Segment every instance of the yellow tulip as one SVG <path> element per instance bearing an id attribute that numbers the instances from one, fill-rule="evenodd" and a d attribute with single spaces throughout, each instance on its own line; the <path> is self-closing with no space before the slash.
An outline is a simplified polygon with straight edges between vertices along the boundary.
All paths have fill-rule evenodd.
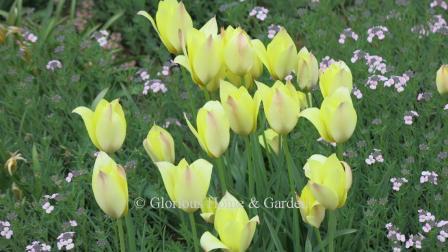
<path id="1" fill-rule="evenodd" d="M 348 66 L 343 61 L 339 61 L 330 65 L 320 76 L 319 84 L 321 92 L 324 98 L 330 95 L 334 92 L 340 87 L 344 87 L 348 88 L 349 92 L 351 92 L 353 85 L 352 75 L 350 70 Z"/>
<path id="2" fill-rule="evenodd" d="M 145 11 L 140 11 L 136 14 L 146 17 L 151 23 L 153 27 L 158 34 L 162 42 L 170 53 L 176 54 L 180 54 L 183 52 L 182 48 L 183 38 L 188 37 L 188 33 L 193 27 L 192 20 L 183 3 L 176 0 L 163 0 L 159 2 L 158 9 L 156 15 L 156 20 L 153 19 L 152 16 Z"/>
<path id="3" fill-rule="evenodd" d="M 302 190 L 301 195 L 297 199 L 300 205 L 300 211 L 302 218 L 304 222 L 309 224 L 314 227 L 319 228 L 319 227 L 325 216 L 325 209 L 315 198 L 312 193 L 309 185 L 306 185 Z"/>
<path id="4" fill-rule="evenodd" d="M 119 218 L 127 214 L 128 208 L 128 189 L 125 171 L 122 167 L 116 164 L 114 160 L 109 157 L 105 152 L 100 152 L 97 157 L 94 166 L 92 178 L 92 187 L 95 199 L 101 209 L 108 215 L 113 218 Z"/>
<path id="5" fill-rule="evenodd" d="M 207 222 L 210 223 L 214 223 L 214 218 L 215 214 L 218 204 L 216 198 L 212 197 L 206 197 L 202 203 L 201 208 L 201 212 L 200 216 Z"/>
<path id="6" fill-rule="evenodd" d="M 265 143 L 264 138 L 266 138 L 266 140 L 270 149 L 275 153 L 278 155 L 279 154 L 280 146 L 280 136 L 278 133 L 271 129 L 268 129 L 264 131 L 264 136 L 262 133 L 259 137 L 259 142 L 262 147 L 267 148 Z"/>
<path id="7" fill-rule="evenodd" d="M 179 55 L 173 60 L 177 63 L 181 65 L 189 71 L 194 82 L 201 88 L 205 88 L 209 91 L 215 91 L 219 86 L 219 79 L 224 75 L 223 50 L 222 39 L 218 36 L 216 19 L 212 18 L 199 30 L 192 28 L 187 38 L 187 47 L 184 53 L 186 55 Z"/>
<path id="8" fill-rule="evenodd" d="M 209 251 L 217 249 L 222 249 L 231 252 L 241 252 L 247 250 L 251 242 L 255 232 L 256 226 L 259 222 L 258 215 L 249 220 L 249 217 L 241 204 L 234 196 L 227 192 L 221 200 L 218 205 L 215 216 L 214 225 L 215 229 L 219 235 L 219 239 L 211 234 L 210 232 L 205 232 L 200 239 L 201 246 L 205 251 Z"/>
<path id="9" fill-rule="evenodd" d="M 244 87 L 237 88 L 229 82 L 221 80 L 220 89 L 220 96 L 222 105 L 224 109 L 229 120 L 231 129 L 237 134 L 245 136 L 255 131 L 257 126 L 257 119 L 259 108 L 260 100 L 256 94 L 254 98 L 252 98 L 246 88 Z"/>
<path id="10" fill-rule="evenodd" d="M 356 127 L 357 119 L 357 115 L 352 103 L 349 91 L 344 86 L 338 89 L 331 95 L 325 98 L 321 105 L 321 109 L 315 108 L 310 108 L 306 109 L 299 114 L 309 120 L 315 127 L 318 131 L 321 137 L 328 142 L 344 143 L 351 137 Z"/>
<path id="11" fill-rule="evenodd" d="M 265 114 L 270 127 L 278 133 L 278 134 L 285 135 L 292 131 L 297 123 L 301 107 L 303 107 L 303 100 L 304 94 L 296 90 L 290 82 L 284 84 L 280 81 L 276 81 L 272 87 L 269 87 L 262 83 L 256 82 L 258 88 L 257 92 L 260 96 L 262 101 Z"/>
<path id="12" fill-rule="evenodd" d="M 270 74 L 273 78 L 278 80 L 282 80 L 289 74 L 296 71 L 297 65 L 297 50 L 294 42 L 290 36 L 284 28 L 282 28 L 276 35 L 266 48 L 260 40 L 253 40 L 253 47 L 261 61 L 265 66 L 268 70 Z"/>
<path id="13" fill-rule="evenodd" d="M 211 157 L 218 158 L 227 150 L 230 138 L 230 127 L 228 117 L 227 117 L 223 107 L 218 101 L 209 101 L 199 110 L 196 119 L 197 131 L 185 116 L 185 118 L 190 129 L 197 139 L 202 149 Z"/>
<path id="14" fill-rule="evenodd" d="M 448 93 L 448 65 L 442 65 L 438 71 L 437 70 L 436 83 L 438 92 L 442 95 Z"/>
<path id="15" fill-rule="evenodd" d="M 174 141 L 172 137 L 168 131 L 154 124 L 148 133 L 147 138 L 143 141 L 143 145 L 147 153 L 150 157 L 153 162 L 166 161 L 171 162 L 169 163 L 174 163 L 175 159 L 175 154 Z"/>
<path id="16" fill-rule="evenodd" d="M 251 45 L 251 40 L 245 31 L 238 27 L 236 29 L 229 25 L 226 30 L 223 31 L 221 35 L 224 41 L 223 46 L 223 52 L 224 62 L 227 68 L 233 73 L 237 75 L 244 75 L 248 73 L 251 69 L 254 63 L 254 52 Z"/>
<path id="17" fill-rule="evenodd" d="M 188 213 L 192 213 L 201 207 L 202 203 L 206 197 L 210 184 L 212 172 L 212 164 L 203 159 L 199 159 L 189 165 L 186 160 L 182 159 L 177 166 L 166 161 L 158 162 L 156 164 L 160 172 L 168 195 L 177 207 Z"/>
<path id="18" fill-rule="evenodd" d="M 112 153 L 120 149 L 125 139 L 126 133 L 126 122 L 123 110 L 117 98 L 110 103 L 103 98 L 97 105 L 94 111 L 86 107 L 81 106 L 73 110 L 73 113 L 79 114 L 82 118 L 86 127 L 89 136 L 93 144 L 100 150 L 108 153 Z"/>
<path id="19" fill-rule="evenodd" d="M 346 201 L 348 190 L 350 189 L 352 182 L 352 174 L 350 166 L 344 162 L 339 161 L 335 153 L 328 157 L 328 158 L 322 155 L 317 154 L 311 156 L 303 167 L 305 175 L 309 180 L 308 185 L 311 192 L 315 198 L 321 205 L 327 209 L 334 210 L 343 206 Z"/>
<path id="20" fill-rule="evenodd" d="M 10 176 L 14 176 L 13 175 L 17 168 L 17 163 L 18 161 L 22 161 L 27 162 L 27 161 L 22 155 L 22 154 L 17 151 L 13 153 L 10 153 L 10 158 L 5 162 L 4 166 Z"/>
<path id="21" fill-rule="evenodd" d="M 306 47 L 304 47 L 299 51 L 298 56 L 297 81 L 299 86 L 302 90 L 307 92 L 311 91 L 311 89 L 317 85 L 318 78 L 319 72 L 319 68 L 317 60 L 312 53 L 308 51 Z"/>

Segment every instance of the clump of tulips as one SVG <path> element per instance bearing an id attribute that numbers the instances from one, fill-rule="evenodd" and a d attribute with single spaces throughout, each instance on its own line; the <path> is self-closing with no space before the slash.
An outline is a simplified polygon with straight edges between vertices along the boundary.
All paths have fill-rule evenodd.
<path id="1" fill-rule="evenodd" d="M 184 5 L 174 0 L 162 0 L 154 18 L 144 10 L 137 13 L 148 19 L 169 52 L 176 55 L 175 61 L 190 73 L 192 81 L 207 94 L 219 90 L 219 100 L 209 100 L 198 110 L 195 121 L 186 120 L 189 128 L 210 160 L 198 159 L 191 163 L 184 159 L 175 165 L 175 141 L 168 131 L 156 125 L 152 126 L 143 142 L 143 147 L 159 171 L 168 195 L 178 208 L 188 213 L 191 223 L 194 247 L 197 252 L 199 247 L 194 213 L 200 209 L 205 222 L 214 224 L 215 234 L 204 232 L 200 239 L 200 245 L 206 251 L 221 249 L 228 251 L 245 251 L 249 246 L 255 234 L 257 224 L 264 221 L 257 216 L 250 219 L 244 207 L 229 191 L 234 192 L 230 174 L 222 157 L 228 148 L 232 131 L 246 142 L 248 193 L 251 198 L 256 195 L 254 176 L 255 158 L 251 149 L 260 144 L 268 155 L 285 157 L 290 191 L 288 195 L 299 203 L 301 209 L 295 209 L 290 213 L 293 217 L 291 242 L 295 251 L 302 250 L 299 213 L 303 222 L 315 228 L 320 237 L 319 228 L 327 211 L 329 215 L 327 234 L 329 251 L 333 251 L 336 226 L 336 209 L 344 207 L 352 181 L 351 167 L 342 160 L 342 144 L 348 141 L 356 127 L 357 115 L 350 96 L 352 85 L 352 73 L 343 61 L 336 62 L 323 71 L 319 71 L 316 57 L 305 47 L 299 51 L 287 31 L 283 27 L 267 46 L 257 39 L 253 39 L 240 27 L 227 26 L 219 31 L 216 19 L 212 19 L 199 29 L 194 28 L 193 22 Z M 94 166 L 92 184 L 95 199 L 102 210 L 111 217 L 119 220 L 128 212 L 128 192 L 125 171 L 108 156 L 122 147 L 126 134 L 126 120 L 118 99 L 109 103 L 102 99 L 93 110 L 85 107 L 77 107 L 73 112 L 81 115 L 92 143 L 101 151 Z M 303 172 L 296 173 L 295 165 L 288 147 L 288 136 L 295 128 L 302 117 L 309 120 L 323 139 L 336 144 L 336 153 L 327 157 L 319 154 L 312 155 L 303 166 Z M 213 174 L 218 175 L 220 188 L 213 190 L 222 197 L 219 201 L 208 195 Z M 313 106 L 311 93 L 319 85 L 323 100 L 319 108 Z M 263 65 L 275 83 L 263 83 L 257 80 L 263 74 Z M 261 121 L 269 126 L 259 135 L 255 135 Z M 295 84 L 288 77 L 292 72 L 298 77 Z M 259 119 L 260 106 L 262 106 L 264 117 Z M 296 187 L 302 187 L 301 194 L 297 195 Z"/>

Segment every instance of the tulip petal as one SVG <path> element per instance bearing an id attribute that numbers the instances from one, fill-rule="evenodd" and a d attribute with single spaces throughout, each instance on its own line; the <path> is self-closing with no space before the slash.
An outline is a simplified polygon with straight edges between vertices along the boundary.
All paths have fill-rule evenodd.
<path id="1" fill-rule="evenodd" d="M 98 141 L 96 137 L 95 131 L 94 116 L 94 112 L 88 108 L 86 107 L 77 107 L 71 112 L 77 114 L 81 116 L 83 120 L 89 136 L 94 145 L 99 149 L 99 145 Z"/>
<path id="2" fill-rule="evenodd" d="M 223 104 L 227 101 L 227 99 L 230 95 L 238 90 L 233 84 L 227 81 L 223 80 L 220 81 L 220 86 L 219 90 L 220 94 L 220 99 Z"/>
<path id="3" fill-rule="evenodd" d="M 148 19 L 152 25 L 155 31 L 158 33 L 158 34 L 160 38 L 160 34 L 159 32 L 156 24 L 154 19 L 153 18 L 148 12 L 142 10 L 138 12 L 137 15 L 140 15 Z"/>
<path id="4" fill-rule="evenodd" d="M 217 238 L 214 236 L 209 232 L 206 232 L 201 236 L 200 241 L 201 246 L 206 252 L 211 251 L 217 249 L 221 249 L 226 250 L 229 248 L 224 244 Z"/>
<path id="5" fill-rule="evenodd" d="M 336 192 L 329 188 L 323 185 L 320 185 L 311 181 L 309 183 L 311 191 L 318 202 L 324 206 L 327 209 L 333 210 L 337 208 L 339 200 L 337 195 Z"/>
<path id="6" fill-rule="evenodd" d="M 307 119 L 312 123 L 319 133 L 322 138 L 329 142 L 333 142 L 333 139 L 330 137 L 323 121 L 321 118 L 320 111 L 318 108 L 308 108 L 301 112 L 299 116 Z"/>
<path id="7" fill-rule="evenodd" d="M 230 138 L 230 127 L 228 119 L 222 106 L 219 102 L 215 101 L 207 103 L 204 107 L 205 117 L 205 121 L 198 122 L 206 124 L 201 126 L 205 129 L 204 134 L 205 143 L 209 152 L 215 157 L 220 157 L 224 153 L 228 146 Z"/>
<path id="8" fill-rule="evenodd" d="M 325 216 L 325 209 L 324 207 L 320 205 L 315 205 L 317 206 L 312 207 L 310 215 L 306 216 L 306 219 L 309 224 L 314 227 L 319 228 Z"/>
<path id="9" fill-rule="evenodd" d="M 190 130 L 196 138 L 198 141 L 201 147 L 204 151 L 207 151 L 207 148 L 205 144 L 202 139 L 198 133 L 198 131 L 196 130 L 188 119 L 185 113 L 184 112 L 184 117 Z"/>
<path id="10" fill-rule="evenodd" d="M 175 193 L 175 179 L 176 169 L 175 165 L 165 161 L 161 162 L 157 162 L 155 163 L 159 170 L 161 174 L 164 185 L 167 192 L 171 200 L 175 202 L 177 201 Z"/>
<path id="11" fill-rule="evenodd" d="M 218 26 L 216 21 L 216 17 L 213 17 L 207 21 L 200 29 L 200 31 L 204 33 L 208 36 L 212 35 L 213 36 L 217 35 L 218 33 Z"/>
<path id="12" fill-rule="evenodd" d="M 175 57 L 174 62 L 178 64 L 179 64 L 185 68 L 190 72 L 191 72 L 190 64 L 189 63 L 188 58 L 184 55 L 179 55 Z"/>
<path id="13" fill-rule="evenodd" d="M 240 202 L 232 195 L 228 192 L 227 192 L 220 201 L 217 208 L 215 215 L 215 221 L 214 225 L 216 230 L 221 233 L 225 230 L 228 223 L 232 221 L 235 221 L 239 223 L 248 223 L 249 219 L 247 214 Z"/>
<path id="14" fill-rule="evenodd" d="M 343 164 L 345 173 L 346 175 L 346 187 L 345 187 L 347 191 L 351 188 L 352 182 L 352 172 L 351 167 L 348 165 L 349 164 L 343 161 L 340 162 Z"/>
<path id="15" fill-rule="evenodd" d="M 121 114 L 116 113 L 114 108 L 114 104 L 110 103 L 103 113 L 95 114 L 96 120 L 96 131 L 95 131 L 100 148 L 102 150 L 109 153 L 112 153 L 119 149 L 123 143 L 125 139 L 126 133 L 126 124 Z"/>
<path id="16" fill-rule="evenodd" d="M 336 143 L 343 143 L 347 141 L 352 135 L 356 127 L 357 119 L 357 115 L 355 110 L 351 104 L 346 102 L 342 102 L 337 108 L 335 112 L 330 119 L 329 124 L 328 130 L 330 134 L 333 138 Z"/>
<path id="17" fill-rule="evenodd" d="M 253 41 L 252 39 L 252 47 L 254 50 L 259 59 L 268 70 L 270 72 L 271 72 L 271 68 L 268 61 L 266 48 L 263 43 L 259 40 L 258 39 L 254 39 Z"/>
<path id="18" fill-rule="evenodd" d="M 246 251 L 249 246 L 252 240 L 256 229 L 256 225 L 260 223 L 259 218 L 258 216 L 255 216 L 245 225 L 241 233 L 241 240 L 240 251 Z"/>

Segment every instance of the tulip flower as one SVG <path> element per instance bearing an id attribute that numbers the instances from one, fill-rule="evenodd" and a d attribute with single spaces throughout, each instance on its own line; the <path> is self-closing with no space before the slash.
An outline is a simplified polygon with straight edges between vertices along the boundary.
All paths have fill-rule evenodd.
<path id="1" fill-rule="evenodd" d="M 319 83 L 321 92 L 324 98 L 330 95 L 334 92 L 340 87 L 344 87 L 348 88 L 349 92 L 351 92 L 353 85 L 352 75 L 350 70 L 348 66 L 343 61 L 339 61 L 332 64 L 322 73 L 321 72 Z"/>
<path id="2" fill-rule="evenodd" d="M 297 50 L 294 42 L 290 36 L 284 28 L 281 29 L 266 48 L 260 40 L 254 40 L 253 44 L 255 51 L 262 62 L 268 70 L 271 76 L 275 79 L 280 80 L 284 80 L 285 77 L 292 72 L 295 72 L 297 68 Z"/>
<path id="3" fill-rule="evenodd" d="M 148 133 L 147 138 L 143 141 L 143 145 L 147 153 L 150 157 L 153 162 L 166 161 L 171 162 L 169 163 L 174 163 L 175 159 L 175 154 L 174 141 L 172 137 L 168 131 L 154 124 Z"/>
<path id="4" fill-rule="evenodd" d="M 298 52 L 298 57 L 297 80 L 299 86 L 301 90 L 307 92 L 311 91 L 312 88 L 317 85 L 318 78 L 319 72 L 319 68 L 317 60 L 312 53 L 308 51 L 306 47 L 304 47 Z"/>
<path id="5" fill-rule="evenodd" d="M 297 199 L 300 205 L 300 211 L 302 218 L 304 222 L 309 224 L 314 227 L 319 228 L 319 227 L 325 216 L 325 208 L 317 201 L 312 193 L 309 185 L 306 185 L 302 190 L 301 195 Z"/>
<path id="6" fill-rule="evenodd" d="M 189 71 L 194 82 L 201 88 L 210 91 L 216 90 L 219 86 L 219 79 L 224 75 L 223 52 L 222 40 L 217 33 L 218 28 L 217 27 L 216 19 L 212 18 L 199 30 L 192 28 L 187 38 L 187 47 L 184 53 L 186 55 L 179 55 L 173 61 L 181 65 Z"/>
<path id="7" fill-rule="evenodd" d="M 352 182 L 352 174 L 350 166 L 344 162 L 339 161 L 335 153 L 328 157 L 317 154 L 311 156 L 303 167 L 305 175 L 309 180 L 308 185 L 311 192 L 317 201 L 326 209 L 334 210 L 343 206 L 346 201 L 348 190 L 350 189 Z"/>
<path id="8" fill-rule="evenodd" d="M 145 11 L 140 11 L 136 14 L 146 17 L 150 22 L 155 30 L 158 34 L 162 42 L 170 53 L 175 54 L 180 54 L 183 52 L 182 47 L 183 39 L 188 37 L 188 33 L 193 27 L 192 20 L 183 3 L 176 0 L 163 0 L 159 2 L 158 8 L 155 21 L 152 16 Z"/>
<path id="9" fill-rule="evenodd" d="M 230 138 L 230 127 L 228 118 L 222 105 L 217 101 L 209 101 L 199 110 L 196 119 L 197 131 L 186 117 L 185 118 L 189 128 L 197 139 L 202 149 L 211 157 L 218 158 L 227 150 Z"/>
<path id="10" fill-rule="evenodd" d="M 22 155 L 22 154 L 17 151 L 13 153 L 10 153 L 10 158 L 5 162 L 4 166 L 10 176 L 14 176 L 13 175 L 17 168 L 17 163 L 18 161 L 22 161 L 27 162 L 27 161 Z"/>
<path id="11" fill-rule="evenodd" d="M 318 108 L 310 108 L 306 109 L 300 113 L 300 116 L 309 120 L 316 128 L 322 138 L 328 142 L 344 143 L 351 137 L 356 127 L 357 119 L 357 115 L 352 103 L 349 91 L 346 87 L 341 87 L 331 95 L 325 98 L 321 105 L 320 111 Z"/>
<path id="12" fill-rule="evenodd" d="M 254 98 L 252 98 L 246 88 L 242 86 L 238 88 L 226 81 L 221 80 L 220 89 L 220 96 L 222 105 L 224 109 L 229 120 L 231 129 L 236 133 L 244 136 L 248 135 L 256 130 L 257 124 L 257 119 L 259 108 L 260 100 L 256 94 Z"/>
<path id="13" fill-rule="evenodd" d="M 203 159 L 199 159 L 189 165 L 186 160 L 182 159 L 177 166 L 166 161 L 158 162 L 156 164 L 161 174 L 165 188 L 170 198 L 177 207 L 188 213 L 192 213 L 201 207 L 202 203 L 206 197 L 210 184 L 212 172 L 212 164 Z"/>
<path id="14" fill-rule="evenodd" d="M 201 246 L 205 251 L 209 251 L 217 249 L 222 249 L 231 252 L 239 252 L 247 250 L 251 242 L 255 232 L 256 226 L 259 222 L 259 217 L 256 216 L 249 220 L 248 216 L 242 205 L 234 196 L 227 192 L 221 200 L 218 205 L 215 216 L 214 226 L 219 236 L 219 239 L 211 234 L 210 232 L 205 232 L 200 239 Z"/>
<path id="15" fill-rule="evenodd" d="M 214 223 L 214 218 L 215 214 L 218 204 L 216 198 L 212 197 L 208 197 L 202 202 L 201 209 L 201 213 L 200 215 L 206 222 L 210 223 Z"/>
<path id="16" fill-rule="evenodd" d="M 272 87 L 269 87 L 262 83 L 256 82 L 258 89 L 257 93 L 260 95 L 267 120 L 271 128 L 279 134 L 285 135 L 292 131 L 297 123 L 301 106 L 302 108 L 304 103 L 303 98 L 305 97 L 303 93 L 297 91 L 291 83 L 284 84 L 280 81 L 276 81 Z"/>
<path id="17" fill-rule="evenodd" d="M 233 73 L 237 75 L 244 75 L 250 71 L 254 63 L 254 57 L 255 53 L 252 47 L 250 38 L 245 31 L 238 27 L 236 29 L 230 26 L 225 30 L 223 31 L 221 35 L 223 39 L 223 52 L 224 62 L 227 68 Z"/>
<path id="18" fill-rule="evenodd" d="M 117 98 L 110 103 L 103 99 L 96 105 L 95 112 L 86 107 L 81 106 L 73 110 L 73 113 L 79 114 L 82 118 L 86 127 L 89 136 L 93 144 L 100 150 L 108 153 L 112 153 L 120 149 L 125 139 L 126 133 L 126 122 L 123 110 Z"/>
<path id="19" fill-rule="evenodd" d="M 442 95 L 444 94 L 448 94 L 448 65 L 442 65 L 438 71 L 437 70 L 436 83 L 438 92 Z"/>
<path id="20" fill-rule="evenodd" d="M 268 129 L 264 131 L 264 134 L 261 134 L 259 137 L 259 141 L 260 145 L 266 149 L 267 147 L 268 146 L 274 153 L 278 155 L 279 154 L 280 146 L 280 136 L 278 133 L 271 129 Z M 269 143 L 266 145 L 264 138 L 266 138 L 266 142 Z"/>
<path id="21" fill-rule="evenodd" d="M 101 151 L 97 157 L 94 166 L 92 178 L 92 187 L 95 199 L 101 209 L 108 215 L 113 218 L 117 219 L 127 214 L 128 208 L 128 189 L 125 171 L 122 167 L 116 164 L 114 160 L 109 157 L 106 153 Z"/>

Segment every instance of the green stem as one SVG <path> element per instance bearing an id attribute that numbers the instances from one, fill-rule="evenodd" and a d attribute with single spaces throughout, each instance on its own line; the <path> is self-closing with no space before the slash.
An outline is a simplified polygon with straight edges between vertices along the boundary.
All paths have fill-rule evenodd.
<path id="1" fill-rule="evenodd" d="M 205 88 L 204 88 L 203 92 L 204 90 L 204 95 L 206 102 L 210 100 L 210 95 L 209 91 Z"/>
<path id="2" fill-rule="evenodd" d="M 120 250 L 121 252 L 125 252 L 125 245 L 124 234 L 122 220 L 123 219 L 119 218 L 118 217 L 117 222 L 119 236 L 120 246 Z"/>
<path id="3" fill-rule="evenodd" d="M 313 106 L 312 103 L 312 97 L 311 92 L 307 92 L 306 94 L 308 107 L 311 108 Z"/>
<path id="4" fill-rule="evenodd" d="M 289 149 L 287 140 L 287 136 L 286 135 L 281 137 L 282 144 L 286 159 L 288 176 L 290 188 L 290 194 L 294 201 L 296 197 L 295 187 L 295 183 L 292 170 L 293 169 L 293 165 L 291 155 Z M 295 208 L 293 208 L 293 236 L 292 238 L 294 246 L 294 251 L 301 251 L 300 240 L 299 223 L 298 214 L 299 210 Z"/>
<path id="5" fill-rule="evenodd" d="M 130 251 L 132 252 L 136 252 L 136 248 L 135 231 L 134 227 L 130 213 L 128 213 L 125 217 L 126 228 L 128 236 L 129 246 Z"/>
<path id="6" fill-rule="evenodd" d="M 343 159 L 343 144 L 341 143 L 337 143 L 336 148 L 336 154 L 338 158 L 338 159 L 342 161 Z"/>
<path id="7" fill-rule="evenodd" d="M 195 104 L 192 103 L 195 101 L 195 100 L 191 91 L 191 87 L 186 83 L 189 83 L 187 75 L 185 69 L 181 67 L 181 69 L 182 79 L 186 89 L 189 97 L 188 96 L 190 110 L 192 117 L 195 118 Z"/>
<path id="8" fill-rule="evenodd" d="M 195 252 L 199 252 L 199 248 L 197 236 L 196 222 L 195 221 L 194 215 L 193 213 L 189 213 L 189 217 L 192 230 L 193 236 L 193 240 Z"/>
<path id="9" fill-rule="evenodd" d="M 313 227 L 318 243 L 318 244 L 320 251 L 322 251 L 323 252 L 324 250 L 322 242 L 322 240 L 319 229 L 314 227 Z"/>
<path id="10" fill-rule="evenodd" d="M 218 168 L 218 175 L 219 177 L 222 194 L 223 195 L 227 192 L 227 188 L 226 181 L 225 177 L 224 168 L 223 158 L 221 157 L 220 157 L 216 159 Z"/>
<path id="11" fill-rule="evenodd" d="M 336 230 L 337 221 L 336 216 L 336 210 L 328 210 L 328 235 L 327 233 L 328 239 L 328 251 L 330 252 L 334 252 L 334 238 Z"/>
<path id="12" fill-rule="evenodd" d="M 247 163 L 248 167 L 248 174 L 249 192 L 249 198 L 255 197 L 254 196 L 254 176 L 252 160 L 251 153 L 252 153 L 251 149 L 251 145 L 249 136 L 245 136 L 247 137 L 244 137 L 246 150 Z"/>

